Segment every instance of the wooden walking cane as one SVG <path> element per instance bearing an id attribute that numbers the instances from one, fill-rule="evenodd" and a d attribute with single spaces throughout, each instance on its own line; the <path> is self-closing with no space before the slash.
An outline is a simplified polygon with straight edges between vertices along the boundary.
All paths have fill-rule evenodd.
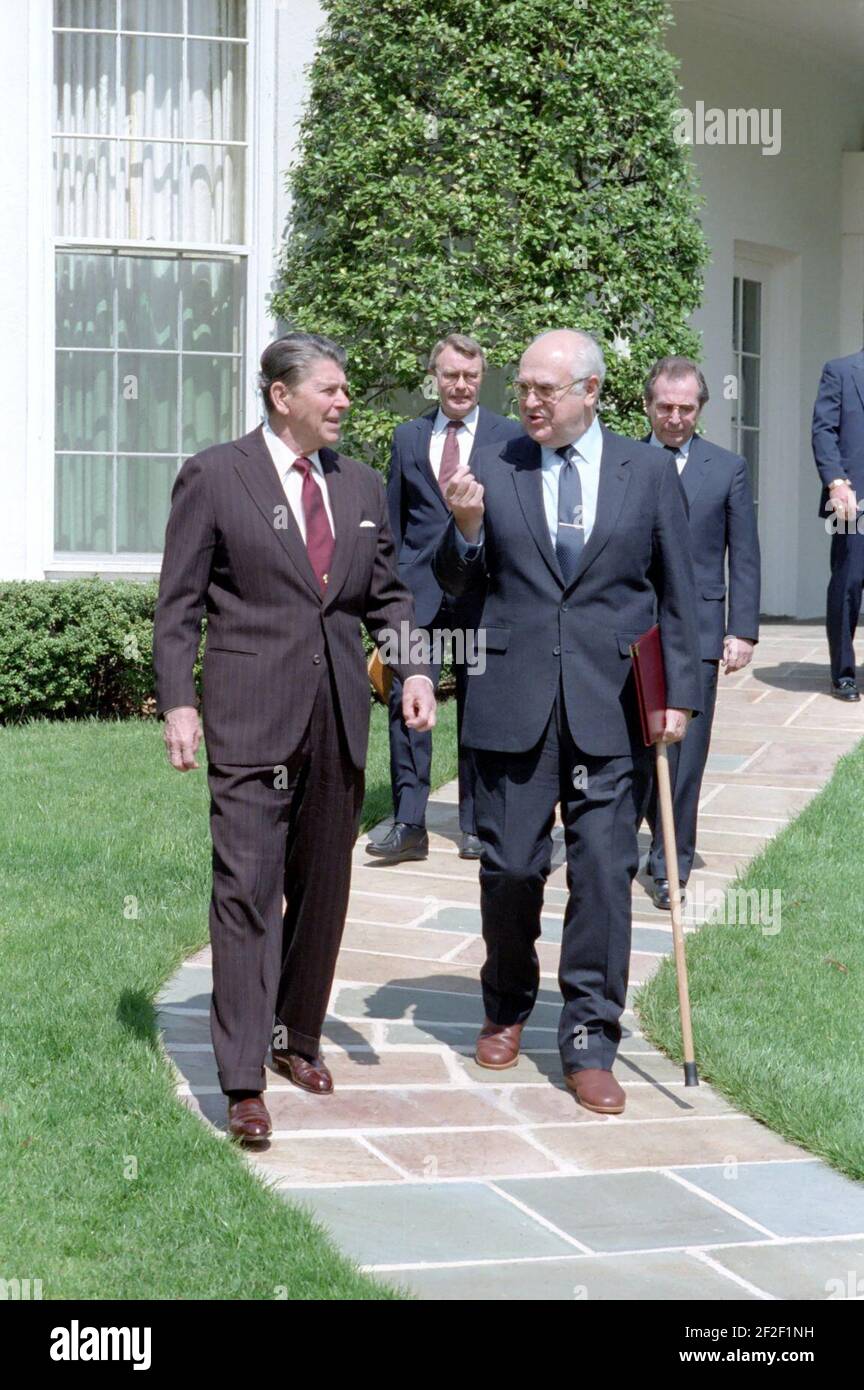
<path id="1" fill-rule="evenodd" d="M 644 743 L 655 748 L 657 788 L 671 905 L 673 941 L 684 1057 L 685 1087 L 699 1085 L 694 1046 L 681 907 L 681 897 L 667 745 L 661 740 L 665 726 L 666 692 L 659 627 L 655 625 L 636 642 L 631 648 Z"/>

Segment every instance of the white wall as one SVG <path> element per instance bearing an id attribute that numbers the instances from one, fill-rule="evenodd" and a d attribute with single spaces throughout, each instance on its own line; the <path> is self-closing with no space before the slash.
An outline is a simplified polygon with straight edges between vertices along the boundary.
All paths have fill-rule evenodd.
<path id="1" fill-rule="evenodd" d="M 841 327 L 843 150 L 860 150 L 864 118 L 864 96 L 860 81 L 839 60 L 834 67 L 805 47 L 781 46 L 776 32 L 725 26 L 692 5 L 676 5 L 677 24 L 668 45 L 682 61 L 682 105 L 693 109 L 698 100 L 719 108 L 779 107 L 782 112 L 782 150 L 773 157 L 748 147 L 706 146 L 693 148 L 706 204 L 703 221 L 712 252 L 703 307 L 693 320 L 703 335 L 708 381 L 715 395 L 705 414 L 705 433 L 729 447 L 731 406 L 720 398 L 723 375 L 730 371 L 732 283 L 736 241 L 773 249 L 780 265 L 781 301 L 776 307 L 784 330 L 779 388 L 784 405 L 773 425 L 777 447 L 761 469 L 772 502 L 764 548 L 772 570 L 766 574 L 766 611 L 804 618 L 823 614 L 828 570 L 828 539 L 816 515 L 820 487 L 809 445 L 811 409 L 824 360 L 859 347 Z"/>

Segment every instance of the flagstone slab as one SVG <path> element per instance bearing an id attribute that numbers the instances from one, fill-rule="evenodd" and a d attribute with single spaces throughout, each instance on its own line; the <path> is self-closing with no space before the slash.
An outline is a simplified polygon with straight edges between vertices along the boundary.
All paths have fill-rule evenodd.
<path id="1" fill-rule="evenodd" d="M 712 1258 L 720 1265 L 779 1300 L 861 1300 L 864 1296 L 864 1237 L 853 1241 L 819 1241 L 797 1244 L 758 1244 L 712 1251 Z M 795 1321 L 806 1323 L 806 1318 Z"/>
<path id="2" fill-rule="evenodd" d="M 274 1132 L 350 1130 L 369 1132 L 387 1129 L 459 1127 L 508 1127 L 508 1117 L 496 1102 L 496 1097 L 478 1089 L 469 1091 L 457 1089 L 433 1092 L 405 1089 L 355 1090 L 338 1089 L 326 1096 L 312 1096 L 291 1087 L 291 1091 L 267 1093 Z M 207 1098 L 203 1097 L 201 1107 L 207 1111 Z"/>
<path id="3" fill-rule="evenodd" d="M 328 1230 L 342 1250 L 364 1265 L 400 1264 L 462 1259 L 485 1260 L 570 1253 L 571 1243 L 551 1233 L 483 1183 L 440 1183 L 436 1184 L 399 1184 L 354 1188 L 305 1190 L 294 1195 Z"/>
<path id="4" fill-rule="evenodd" d="M 357 1140 L 345 1137 L 292 1137 L 291 1139 L 277 1138 L 271 1141 L 268 1147 L 250 1153 L 252 1166 L 269 1180 L 279 1182 L 283 1187 L 309 1184 L 400 1181 L 400 1176 L 384 1161 Z"/>
<path id="5" fill-rule="evenodd" d="M 753 1239 L 753 1228 L 708 1201 L 692 1193 L 663 1174 L 645 1171 L 540 1179 L 507 1179 L 496 1185 L 569 1236 L 579 1240 L 594 1252 L 672 1247 L 686 1247 L 723 1242 L 743 1242 Z M 579 1133 L 586 1136 L 591 1132 L 586 1128 Z"/>
<path id="6" fill-rule="evenodd" d="M 669 1253 L 587 1257 L 579 1256 L 566 1260 L 541 1260 L 408 1271 L 376 1276 L 426 1301 L 565 1301 L 572 1304 L 586 1301 L 589 1306 L 572 1308 L 571 1316 L 578 1322 L 591 1317 L 590 1304 L 599 1301 L 663 1300 L 680 1301 L 751 1301 L 758 1297 L 688 1253 Z"/>
<path id="7" fill-rule="evenodd" d="M 406 1171 L 411 1177 L 432 1180 L 448 1178 L 475 1178 L 480 1180 L 517 1174 L 556 1173 L 561 1166 L 522 1135 L 510 1132 L 455 1133 L 440 1134 L 376 1136 L 374 1141 L 376 1149 Z"/>
<path id="8" fill-rule="evenodd" d="M 666 1119 L 619 1123 L 612 1119 L 605 1126 L 576 1129 L 570 1126 L 543 1129 L 543 1144 L 562 1160 L 585 1172 L 624 1168 L 652 1168 L 715 1163 L 733 1167 L 760 1161 L 800 1156 L 802 1152 L 750 1118 L 721 1113 L 710 1118 L 704 1115 L 670 1117 Z M 713 1193 L 732 1205 L 740 1205 L 729 1193 L 737 1193 L 737 1186 L 726 1184 L 718 1191 L 715 1175 Z M 685 1175 L 690 1182 L 698 1182 L 689 1169 Z"/>
<path id="9" fill-rule="evenodd" d="M 726 1201 L 779 1236 L 800 1236 L 864 1234 L 864 1184 L 853 1181 L 807 1155 L 808 1162 L 781 1165 L 761 1164 L 742 1166 L 733 1177 L 715 1169 L 689 1169 L 687 1179 Z M 745 1156 L 733 1147 L 729 1149 L 742 1161 Z"/>
<path id="10" fill-rule="evenodd" d="M 378 924 L 348 922 L 342 940 L 342 951 L 348 949 L 385 954 L 406 954 L 425 960 L 436 961 L 451 952 L 458 943 L 452 933 L 434 931 L 430 929 Z"/>

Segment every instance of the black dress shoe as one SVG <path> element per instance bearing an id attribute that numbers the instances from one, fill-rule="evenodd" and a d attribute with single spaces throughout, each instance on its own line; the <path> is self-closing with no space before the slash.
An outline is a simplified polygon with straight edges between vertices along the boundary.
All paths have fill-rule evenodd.
<path id="1" fill-rule="evenodd" d="M 833 683 L 831 693 L 834 698 L 840 700 L 847 702 L 859 702 L 861 697 L 854 678 L 847 677 Z"/>
<path id="2" fill-rule="evenodd" d="M 459 853 L 459 857 L 465 859 L 479 859 L 481 855 L 481 843 L 479 837 L 475 834 L 465 832 L 462 836 L 461 847 Z"/>
<path id="3" fill-rule="evenodd" d="M 425 827 L 396 822 L 384 839 L 378 843 L 369 841 L 366 846 L 367 854 L 390 863 L 418 860 L 425 860 L 428 856 L 428 836 Z"/>
<path id="4" fill-rule="evenodd" d="M 651 895 L 654 906 L 661 910 L 671 911 L 671 898 L 668 879 L 664 878 L 655 878 Z M 681 899 L 683 904 L 686 883 L 680 883 Z"/>

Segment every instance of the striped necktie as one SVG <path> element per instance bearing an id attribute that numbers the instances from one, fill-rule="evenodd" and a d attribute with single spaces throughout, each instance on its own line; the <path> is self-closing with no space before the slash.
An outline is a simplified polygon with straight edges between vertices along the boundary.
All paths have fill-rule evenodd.
<path id="1" fill-rule="evenodd" d="M 582 510 L 582 495 L 581 482 L 576 464 L 577 450 L 570 444 L 555 451 L 564 459 L 559 474 L 558 501 L 558 524 L 556 544 L 556 553 L 565 583 L 569 584 L 575 574 L 584 546 L 584 524 Z"/>

